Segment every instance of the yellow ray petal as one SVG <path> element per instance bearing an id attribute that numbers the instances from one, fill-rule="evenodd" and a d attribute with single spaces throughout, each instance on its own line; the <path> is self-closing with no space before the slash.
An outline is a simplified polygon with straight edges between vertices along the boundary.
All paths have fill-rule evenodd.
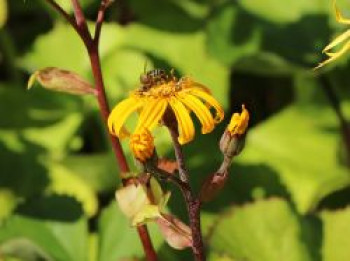
<path id="1" fill-rule="evenodd" d="M 224 111 L 223 109 L 217 100 L 212 96 L 206 92 L 201 91 L 197 89 L 193 89 L 190 93 L 199 97 L 216 110 L 215 122 L 218 123 L 222 121 L 224 117 Z"/>
<path id="2" fill-rule="evenodd" d="M 337 59 L 349 50 L 350 50 L 350 41 L 349 41 L 337 52 L 331 53 L 333 52 L 328 52 L 326 53 L 330 58 L 321 63 L 316 67 L 315 66 L 315 70 Z"/>
<path id="3" fill-rule="evenodd" d="M 337 6 L 336 4 L 336 0 L 333 0 L 333 5 L 335 10 L 336 16 L 337 23 L 338 22 L 343 24 L 347 24 L 350 25 L 350 19 L 344 18 L 341 12 Z"/>
<path id="4" fill-rule="evenodd" d="M 189 94 L 178 95 L 179 99 L 192 111 L 193 111 L 201 123 L 202 125 L 202 133 L 205 134 L 210 132 L 214 129 L 215 125 L 214 119 L 213 118 L 210 112 L 200 99 L 188 93 Z"/>
<path id="5" fill-rule="evenodd" d="M 127 132 L 123 125 L 131 113 L 135 111 L 139 108 L 143 106 L 143 102 L 139 99 L 135 97 L 130 97 L 117 104 L 110 114 L 108 118 L 108 126 L 110 133 L 111 133 L 121 138 L 125 135 L 127 134 Z"/>
<path id="6" fill-rule="evenodd" d="M 190 142 L 193 138 L 195 134 L 194 126 L 191 118 L 187 109 L 177 98 L 173 97 L 169 100 L 169 103 L 174 113 L 177 120 L 178 125 L 179 137 L 178 139 L 180 144 L 184 144 Z"/>
<path id="7" fill-rule="evenodd" d="M 189 77 L 183 77 L 182 79 L 181 77 L 180 83 L 184 90 L 184 91 L 194 89 L 198 89 L 202 91 L 206 92 L 210 94 L 211 93 L 210 89 L 203 85 L 199 83 L 194 81 Z"/>
<path id="8" fill-rule="evenodd" d="M 331 43 L 326 46 L 323 50 L 324 53 L 328 52 L 329 50 L 333 48 L 339 44 L 343 42 L 349 38 L 350 38 L 350 29 L 348 30 L 334 39 Z"/>
<path id="9" fill-rule="evenodd" d="M 153 127 L 159 123 L 167 107 L 168 103 L 166 99 L 147 98 L 147 101 L 144 102 L 144 107 L 141 113 L 135 132 L 136 132 L 142 128 L 145 128 L 151 131 Z"/>

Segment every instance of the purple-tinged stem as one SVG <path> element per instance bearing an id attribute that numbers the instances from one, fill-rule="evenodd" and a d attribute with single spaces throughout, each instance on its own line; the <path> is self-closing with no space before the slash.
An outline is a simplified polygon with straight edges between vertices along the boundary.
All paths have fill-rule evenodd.
<path id="1" fill-rule="evenodd" d="M 175 130 L 171 124 L 170 124 L 167 126 L 170 132 L 172 139 L 176 158 L 178 163 L 179 169 L 179 175 L 182 182 L 186 185 L 185 189 L 181 189 L 186 202 L 188 211 L 190 226 L 192 233 L 192 250 L 196 261 L 205 261 L 206 259 L 204 247 L 201 230 L 200 216 L 201 204 L 200 199 L 196 198 L 193 192 L 189 183 L 189 175 L 187 171 L 181 145 L 178 141 L 178 133 L 176 128 Z"/>

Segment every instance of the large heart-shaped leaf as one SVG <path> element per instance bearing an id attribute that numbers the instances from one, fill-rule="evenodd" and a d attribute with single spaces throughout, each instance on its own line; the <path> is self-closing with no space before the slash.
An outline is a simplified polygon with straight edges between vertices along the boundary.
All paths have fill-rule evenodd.
<path id="1" fill-rule="evenodd" d="M 282 260 L 289 261 L 311 261 L 310 255 L 301 237 L 302 233 L 300 224 L 297 217 L 285 201 L 278 199 L 268 199 L 270 200 L 259 201 L 239 207 L 235 207 L 227 213 L 220 216 L 213 229 L 210 239 L 210 246 L 212 250 L 234 260 L 271 261 L 278 261 Z"/>
<path id="2" fill-rule="evenodd" d="M 338 127 L 336 120 L 330 109 L 322 108 L 299 108 L 291 106 L 253 130 L 249 132 L 246 149 L 238 161 L 245 164 L 267 165 L 278 176 L 282 183 L 288 190 L 299 212 L 304 213 L 313 209 L 322 198 L 335 191 L 350 185 L 350 177 L 346 168 L 340 165 L 337 150 L 340 137 L 336 132 L 330 132 L 326 129 L 337 129 Z M 322 114 L 322 118 L 318 116 Z"/>

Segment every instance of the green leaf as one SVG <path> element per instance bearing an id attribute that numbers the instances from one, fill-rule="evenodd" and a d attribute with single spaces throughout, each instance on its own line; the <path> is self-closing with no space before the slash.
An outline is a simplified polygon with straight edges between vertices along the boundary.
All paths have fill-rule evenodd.
<path id="1" fill-rule="evenodd" d="M 71 2 L 64 0 L 56 0 L 56 1 L 61 7 L 67 11 L 72 12 L 73 12 L 73 8 Z M 90 5 L 95 2 L 92 0 L 82 0 L 84 1 L 80 1 L 81 6 L 84 8 L 88 7 Z"/>
<path id="2" fill-rule="evenodd" d="M 56 164 L 50 165 L 50 171 L 49 175 L 50 179 L 50 183 L 47 189 L 48 192 L 60 195 L 69 196 L 74 198 L 83 205 L 82 206 L 85 213 L 90 217 L 95 215 L 97 211 L 98 206 L 97 197 L 93 190 L 85 180 L 64 167 Z"/>
<path id="3" fill-rule="evenodd" d="M 148 26 L 163 30 L 169 31 L 182 32 L 189 32 L 194 31 L 200 29 L 202 22 L 202 16 L 200 12 L 198 12 L 198 5 L 192 4 L 192 9 L 190 9 L 189 4 L 190 1 L 185 1 L 188 3 L 181 3 L 182 1 L 176 1 L 166 0 L 161 2 L 154 0 L 145 0 L 141 2 L 136 0 L 131 0 L 130 3 L 131 8 L 135 14 L 138 18 L 138 21 Z M 191 14 L 186 11 L 190 10 L 195 11 Z M 157 6 L 157 8 L 153 7 Z"/>
<path id="4" fill-rule="evenodd" d="M 87 222 L 83 218 L 73 222 L 63 222 L 46 220 L 44 223 L 43 220 L 37 219 L 33 217 L 14 215 L 3 224 L 0 231 L 0 244 L 2 245 L 7 243 L 12 240 L 19 239 L 25 239 L 29 240 L 48 256 L 54 260 L 81 261 L 87 261 L 87 238 L 88 234 L 87 229 Z M 56 206 L 51 205 L 51 209 Z M 69 212 L 69 209 L 64 210 Z M 63 212 L 64 208 L 61 209 Z"/>
<path id="5" fill-rule="evenodd" d="M 322 59 L 321 50 L 328 43 L 331 33 L 329 20 L 326 14 L 331 12 L 327 5 L 321 4 L 317 1 L 286 1 L 280 1 L 272 0 L 261 2 L 252 0 L 242 2 L 230 1 L 221 1 L 214 5 L 212 14 L 207 24 L 208 46 L 210 53 L 224 63 L 233 66 L 238 70 L 264 74 L 289 74 L 299 70 L 308 69 L 314 67 L 316 63 Z"/>
<path id="6" fill-rule="evenodd" d="M 208 44 L 208 50 L 212 55 L 225 64 L 232 64 L 243 57 L 253 55 L 259 50 L 261 34 L 258 28 L 254 28 L 251 22 L 248 25 L 245 20 L 245 28 L 240 30 L 241 24 L 239 18 L 239 11 L 235 5 L 230 5 L 228 2 L 221 5 L 214 10 L 207 24 Z"/>
<path id="7" fill-rule="evenodd" d="M 98 154 L 70 155 L 61 162 L 62 165 L 66 167 L 76 175 L 80 178 L 84 180 L 95 192 L 114 192 L 118 184 L 119 178 L 118 169 L 116 164 L 115 155 L 111 153 L 107 153 L 103 154 Z"/>
<path id="8" fill-rule="evenodd" d="M 311 260 L 310 256 L 301 238 L 301 228 L 297 218 L 289 206 L 285 201 L 278 199 L 271 199 L 263 201 L 259 201 L 239 207 L 234 207 L 230 212 L 223 215 L 218 220 L 210 238 L 210 245 L 211 249 L 218 253 L 226 254 L 234 260 L 243 260 L 276 261 L 284 260 L 285 261 L 306 261 Z"/>
<path id="9" fill-rule="evenodd" d="M 290 194 L 299 212 L 305 213 L 313 209 L 320 200 L 331 193 L 350 185 L 350 177 L 346 168 L 341 166 L 337 157 L 337 145 L 339 138 L 336 132 L 331 132 L 326 130 L 333 129 L 337 129 L 338 125 L 332 111 L 328 109 L 316 107 L 308 108 L 299 108 L 291 106 L 249 132 L 246 147 L 242 154 L 238 159 L 239 163 L 260 165 L 269 167 L 279 178 Z"/>
<path id="10" fill-rule="evenodd" d="M 206 48 L 206 38 L 204 32 L 199 32 L 191 34 L 178 34 L 158 31 L 141 25 L 134 24 L 128 28 L 128 33 L 125 45 L 129 47 L 136 48 L 147 53 L 157 61 L 167 61 L 169 64 L 167 69 L 175 68 L 181 76 L 188 75 L 197 81 L 205 85 L 211 89 L 215 98 L 227 109 L 228 103 L 229 70 L 214 59 L 208 55 Z M 167 46 L 167 48 L 159 48 L 159 46 Z M 188 57 L 196 57 L 193 59 L 188 59 Z"/>
<path id="11" fill-rule="evenodd" d="M 350 253 L 348 247 L 350 244 L 350 240 L 349 236 L 350 230 L 350 207 L 333 211 L 323 211 L 321 214 L 321 218 L 323 222 L 323 232 L 324 238 L 322 248 L 323 261 L 341 261 L 350 260 Z"/>
<path id="12" fill-rule="evenodd" d="M 140 240 L 135 227 L 131 227 L 129 222 L 119 209 L 118 205 L 113 201 L 108 207 L 103 210 L 99 222 L 98 236 L 99 240 L 99 248 L 98 259 L 100 261 L 112 261 L 122 259 L 120 258 L 144 257 L 144 254 Z M 189 251 L 177 251 L 169 247 L 165 242 L 161 235 L 158 227 L 153 223 L 148 223 L 147 225 L 155 249 L 158 253 L 159 260 L 175 261 L 178 260 L 190 260 Z"/>
<path id="13" fill-rule="evenodd" d="M 9 189 L 0 188 L 0 226 L 1 224 L 3 219 L 7 217 L 8 217 L 15 207 L 18 200 L 17 199 L 16 195 Z"/>
<path id="14" fill-rule="evenodd" d="M 275 0 L 269 0 L 262 2 L 258 0 L 248 0 L 240 3 L 245 10 L 250 13 L 258 17 L 270 22 L 282 24 L 296 22 L 301 19 L 304 15 L 319 14 L 317 13 L 327 12 L 328 5 L 327 5 L 325 0 L 323 4 L 320 0 L 303 1 L 287 0 L 283 1 Z"/>
<path id="15" fill-rule="evenodd" d="M 90 64 L 85 50 L 79 37 L 69 25 L 62 23 L 57 23 L 54 28 L 48 34 L 38 37 L 35 42 L 31 52 L 28 52 L 24 57 L 20 59 L 20 65 L 27 69 L 31 73 L 39 69 L 52 66 L 53 65 L 60 68 L 75 72 L 84 77 L 84 74 L 90 69 Z M 65 55 L 57 51 L 57 48 L 64 48 Z"/>
<path id="16" fill-rule="evenodd" d="M 43 192 L 49 182 L 47 175 L 47 169 L 38 160 L 40 149 L 39 147 L 27 142 L 17 139 L 17 135 L 9 136 L 0 132 L 0 136 L 2 139 L 9 138 L 8 144 L 4 144 L 0 141 L 0 158 L 2 159 L 1 164 L 0 187 L 11 191 L 15 195 L 22 198 L 37 195 Z M 13 203 L 7 201 L 8 207 Z"/>
<path id="17" fill-rule="evenodd" d="M 7 19 L 7 0 L 0 0 L 0 29 L 4 25 Z"/>
<path id="18" fill-rule="evenodd" d="M 11 137 L 11 146 L 19 147 L 23 140 L 35 144 L 48 150 L 52 155 L 61 156 L 69 147 L 82 121 L 82 116 L 80 111 L 81 101 L 75 97 L 71 97 L 67 95 L 56 95 L 44 90 L 34 90 L 29 93 L 24 90 L 16 89 L 6 86 L 0 88 L 0 110 L 5 111 L 11 111 L 11 117 L 4 117 L 0 119 L 0 131 L 2 134 L 0 140 L 5 143 L 9 143 L 8 138 Z M 58 136 L 61 138 L 52 138 Z"/>
<path id="19" fill-rule="evenodd" d="M 99 221 L 99 250 L 98 261 L 110 261 L 117 260 L 121 258 L 132 257 L 141 257 L 144 255 L 141 243 L 136 231 L 136 228 L 131 227 L 129 222 L 126 217 L 122 214 L 117 205 L 113 202 L 110 206 L 103 210 L 101 217 Z M 156 239 L 152 238 L 155 248 L 159 248 L 163 240 L 159 238 L 159 234 Z"/>

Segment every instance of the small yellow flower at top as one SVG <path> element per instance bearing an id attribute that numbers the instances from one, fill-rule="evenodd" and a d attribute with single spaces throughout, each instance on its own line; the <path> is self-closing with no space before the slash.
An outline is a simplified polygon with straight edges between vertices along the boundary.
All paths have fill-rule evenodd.
<path id="1" fill-rule="evenodd" d="M 236 135 L 243 135 L 245 132 L 248 126 L 249 118 L 249 113 L 247 109 L 246 110 L 245 105 L 242 105 L 242 112 L 241 114 L 237 113 L 234 113 L 228 126 L 227 129 L 230 132 L 231 136 Z"/>
<path id="2" fill-rule="evenodd" d="M 152 134 L 146 129 L 144 128 L 139 131 L 132 134 L 130 140 L 130 147 L 132 152 L 136 159 L 141 160 L 139 161 L 144 162 L 151 157 L 152 157 L 154 150 L 154 140 Z"/>
<path id="3" fill-rule="evenodd" d="M 318 66 L 314 68 L 317 69 L 337 59 L 350 50 L 350 29 L 348 29 L 342 34 L 337 37 L 329 44 L 323 49 L 323 53 L 325 53 L 329 58 L 323 62 L 318 65 Z M 337 6 L 336 4 L 336 0 L 333 0 L 333 4 L 335 11 L 337 23 L 338 22 L 342 24 L 350 25 L 350 19 L 348 19 L 344 18 Z M 345 42 L 345 43 L 338 51 L 332 52 L 331 50 L 340 44 Z"/>
<path id="4" fill-rule="evenodd" d="M 190 142 L 194 137 L 195 131 L 193 122 L 190 116 L 191 111 L 195 114 L 199 120 L 202 126 L 202 134 L 210 133 L 214 128 L 224 117 L 224 112 L 220 104 L 214 98 L 206 87 L 194 81 L 188 77 L 184 77 L 178 80 L 172 74 L 168 74 L 164 71 L 159 69 L 154 69 L 141 76 L 141 86 L 130 94 L 128 98 L 118 103 L 109 116 L 108 121 L 108 126 L 111 133 L 121 138 L 129 135 L 127 130 L 125 129 L 124 124 L 130 114 L 136 111 L 140 112 L 139 119 L 134 133 L 138 133 L 142 129 L 146 129 L 150 131 L 161 121 L 166 111 L 171 110 L 174 114 L 176 118 L 179 136 L 178 140 L 181 145 Z M 210 112 L 212 107 L 215 113 Z"/>

